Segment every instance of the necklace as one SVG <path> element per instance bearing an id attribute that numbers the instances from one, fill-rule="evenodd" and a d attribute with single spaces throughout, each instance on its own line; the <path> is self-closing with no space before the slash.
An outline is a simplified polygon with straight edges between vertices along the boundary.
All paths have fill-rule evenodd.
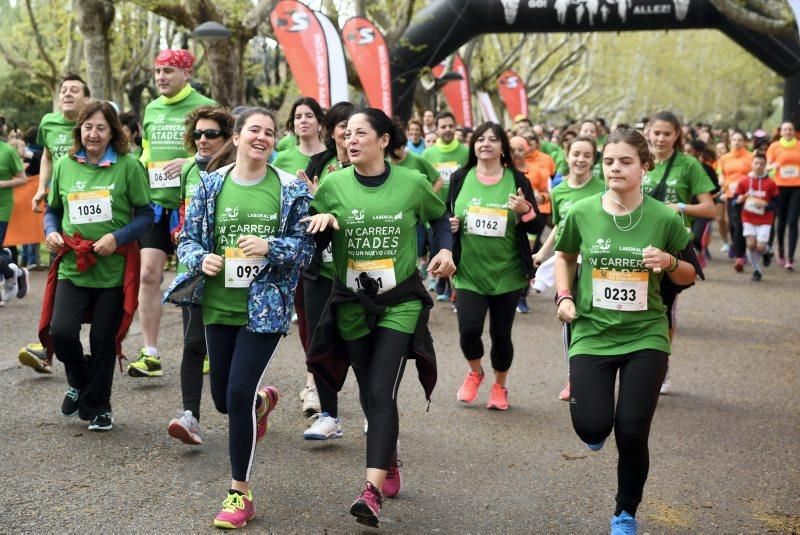
<path id="1" fill-rule="evenodd" d="M 618 223 L 616 215 L 612 212 L 611 213 L 613 221 L 618 230 L 625 232 L 633 230 L 640 222 L 643 216 L 643 210 L 641 210 L 638 218 L 634 223 L 633 221 L 632 212 L 623 204 L 621 202 L 606 195 L 606 191 L 601 195 L 601 199 L 607 199 L 619 205 L 627 212 L 628 222 L 626 225 L 622 226 Z M 642 203 L 645 202 L 643 198 Z"/>

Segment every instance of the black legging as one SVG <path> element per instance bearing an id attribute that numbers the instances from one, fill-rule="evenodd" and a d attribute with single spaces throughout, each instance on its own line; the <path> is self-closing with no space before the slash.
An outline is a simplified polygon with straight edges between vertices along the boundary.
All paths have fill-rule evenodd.
<path id="1" fill-rule="evenodd" d="M 735 203 L 735 198 L 726 200 L 728 216 L 731 245 L 733 248 L 735 258 L 744 258 L 746 250 L 746 244 L 743 235 L 743 227 L 741 217 L 741 205 Z"/>
<path id="2" fill-rule="evenodd" d="M 512 364 L 514 350 L 511 338 L 511 333 L 517 305 L 522 293 L 522 289 L 499 295 L 487 296 L 468 290 L 460 289 L 458 293 L 458 302 L 457 313 L 460 337 L 460 345 L 466 360 L 474 360 L 481 359 L 484 355 L 484 346 L 481 338 L 484 327 L 485 318 L 488 310 L 490 322 L 489 329 L 492 344 L 490 352 L 492 368 L 499 372 L 507 372 Z"/>
<path id="3" fill-rule="evenodd" d="M 779 195 L 780 203 L 777 216 L 777 235 L 779 252 L 780 256 L 785 257 L 788 262 L 794 262 L 795 253 L 798 239 L 798 223 L 800 220 L 800 187 L 779 187 Z M 788 249 L 784 247 L 787 225 L 788 227 Z"/>
<path id="4" fill-rule="evenodd" d="M 312 338 L 328 299 L 331 294 L 333 281 L 323 276 L 319 276 L 315 282 L 309 279 L 303 279 L 303 292 L 305 308 L 306 332 L 307 342 L 304 347 L 311 347 Z M 318 394 L 319 394 L 321 411 L 327 413 L 334 418 L 338 417 L 338 396 L 336 391 L 328 386 L 327 382 L 318 376 L 316 372 L 312 369 Z"/>
<path id="5" fill-rule="evenodd" d="M 111 410 L 111 394 L 116 356 L 115 337 L 122 317 L 123 297 L 122 287 L 96 288 L 77 286 L 67 279 L 57 280 L 54 305 L 50 328 L 51 341 L 57 358 L 63 362 L 68 383 L 71 387 L 80 390 L 78 415 L 81 419 L 90 420 L 98 415 Z M 80 339 L 81 324 L 88 308 L 92 308 L 92 319 L 89 338 L 90 353 L 88 360 Z"/>
<path id="6" fill-rule="evenodd" d="M 181 389 L 184 410 L 190 410 L 195 417 L 200 420 L 200 406 L 203 384 L 203 365 L 207 352 L 201 308 L 194 306 L 184 306 L 182 310 L 184 338 L 183 339 L 184 345 L 180 371 Z"/>
<path id="7" fill-rule="evenodd" d="M 641 499 L 649 468 L 649 456 L 648 441 L 650 427 L 659 397 L 659 391 L 667 371 L 668 354 L 658 350 L 643 350 L 619 356 L 575 355 L 570 360 L 570 410 L 573 426 L 580 439 L 588 444 L 599 444 L 607 438 L 613 429 L 619 454 L 618 470 L 617 516 L 623 509 L 634 516 Z M 614 392 L 616 376 L 619 369 L 619 395 L 615 411 L 614 402 Z"/>
<path id="8" fill-rule="evenodd" d="M 413 335 L 382 327 L 378 327 L 366 336 L 346 342 L 348 355 L 358 383 L 361 404 L 368 421 L 366 468 L 388 469 L 395 449 L 399 432 L 399 417 L 397 407 L 397 394 L 403 374 Z"/>
<path id="9" fill-rule="evenodd" d="M 691 228 L 692 232 L 692 242 L 698 254 L 702 253 L 704 248 L 702 241 L 707 227 L 711 220 L 712 219 L 697 217 L 693 219 Z"/>
<path id="10" fill-rule="evenodd" d="M 247 330 L 246 326 L 236 326 L 212 324 L 205 327 L 206 339 L 210 361 L 210 384 L 213 401 L 218 411 L 229 416 L 229 450 L 232 478 L 237 481 L 248 481 L 255 451 L 256 439 L 256 423 L 255 410 L 260 401 L 257 395 L 259 384 L 277 348 L 281 335 L 276 333 L 255 333 Z"/>

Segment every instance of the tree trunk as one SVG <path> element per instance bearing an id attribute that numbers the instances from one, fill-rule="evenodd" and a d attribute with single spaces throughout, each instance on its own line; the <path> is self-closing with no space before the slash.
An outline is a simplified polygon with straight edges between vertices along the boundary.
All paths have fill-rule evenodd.
<path id="1" fill-rule="evenodd" d="M 77 5 L 77 23 L 84 37 L 84 53 L 87 66 L 88 83 L 93 99 L 111 99 L 112 91 L 109 29 L 114 18 L 115 9 L 111 0 L 78 0 Z"/>
<path id="2" fill-rule="evenodd" d="M 206 53 L 206 57 L 211 75 L 210 89 L 211 95 L 220 105 L 227 106 L 232 108 L 245 103 L 245 78 L 242 71 L 243 57 L 246 41 L 243 45 L 238 36 L 234 35 L 230 39 L 204 43 Z"/>

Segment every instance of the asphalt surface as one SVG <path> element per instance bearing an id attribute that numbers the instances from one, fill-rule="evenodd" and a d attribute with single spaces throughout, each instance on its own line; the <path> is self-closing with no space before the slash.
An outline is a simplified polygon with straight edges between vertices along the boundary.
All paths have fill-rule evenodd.
<path id="1" fill-rule="evenodd" d="M 639 515 L 640 533 L 800 533 L 800 275 L 769 267 L 762 283 L 751 283 L 748 274 L 735 274 L 728 260 L 711 262 L 707 280 L 680 296 L 679 331 L 672 359 L 673 394 L 661 398 L 650 437 L 651 469 Z M 439 359 L 440 378 L 429 413 L 413 366 L 409 366 L 400 390 L 403 491 L 397 499 L 385 501 L 380 530 L 387 533 L 607 533 L 616 489 L 616 449 L 612 437 L 601 452 L 591 454 L 572 431 L 567 404 L 556 399 L 567 375 L 551 295 L 530 296 L 531 314 L 518 315 L 513 334 L 516 354 L 509 381 L 511 409 L 504 413 L 484 409 L 490 385 L 485 382 L 473 407 L 456 402 L 455 393 L 467 369 L 458 346 L 456 318 L 449 304 L 437 304 L 431 323 Z M 34 273 L 30 296 L 0 309 L 0 479 L 0 533 L 75 533 L 98 528 L 105 533 L 208 533 L 229 484 L 226 419 L 215 412 L 206 387 L 202 406 L 203 446 L 190 448 L 167 436 L 166 425 L 180 407 L 179 376 L 182 332 L 179 310 L 166 308 L 160 342 L 166 376 L 158 379 L 134 379 L 117 373 L 114 388 L 114 430 L 107 433 L 88 432 L 85 422 L 60 416 L 59 408 L 67 384 L 60 362 L 50 377 L 16 365 L 17 349 L 34 340 L 45 274 Z M 257 516 L 244 531 L 263 533 L 349 533 L 376 532 L 355 523 L 347 508 L 363 486 L 365 445 L 355 383 L 351 374 L 339 399 L 345 437 L 327 443 L 305 442 L 301 434 L 308 425 L 296 396 L 304 383 L 304 364 L 295 329 L 282 343 L 267 375 L 284 395 L 270 419 L 269 433 L 257 452 L 252 478 Z M 134 356 L 142 340 L 136 323 L 124 344 L 127 353 Z"/>

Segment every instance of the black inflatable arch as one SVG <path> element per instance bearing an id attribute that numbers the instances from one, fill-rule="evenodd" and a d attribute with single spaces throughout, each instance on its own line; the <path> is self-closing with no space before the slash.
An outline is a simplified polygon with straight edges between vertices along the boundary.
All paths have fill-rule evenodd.
<path id="1" fill-rule="evenodd" d="M 758 33 L 732 23 L 706 0 L 433 0 L 430 5 L 418 14 L 391 54 L 394 106 L 395 114 L 407 120 L 412 113 L 414 92 L 420 70 L 427 66 L 434 66 L 476 36 L 486 33 L 534 33 L 696 29 L 707 28 L 720 30 L 785 79 L 784 96 L 784 116 L 800 122 L 800 41 L 782 39 Z"/>

